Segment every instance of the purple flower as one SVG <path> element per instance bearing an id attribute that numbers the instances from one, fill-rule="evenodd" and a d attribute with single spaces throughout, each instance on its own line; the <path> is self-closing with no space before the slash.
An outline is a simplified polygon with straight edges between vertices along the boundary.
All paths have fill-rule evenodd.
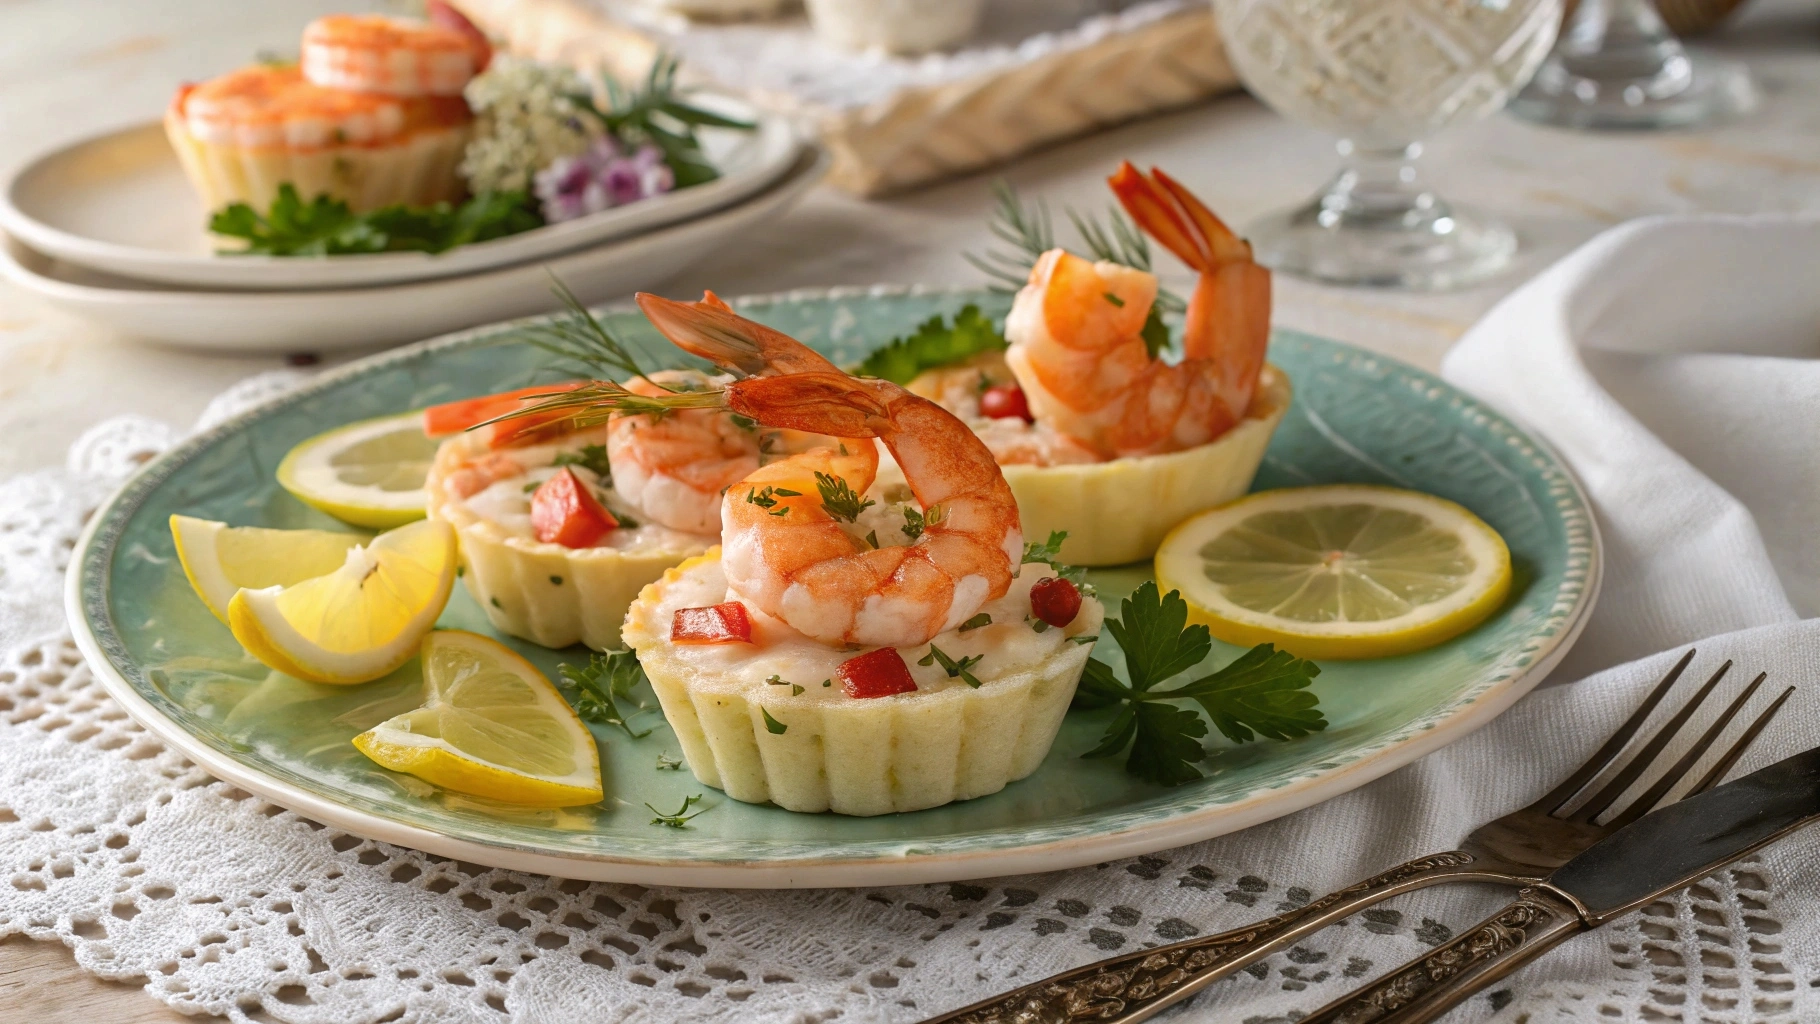
<path id="1" fill-rule="evenodd" d="M 570 220 L 670 191 L 674 188 L 674 175 L 657 146 L 644 145 L 627 157 L 611 138 L 601 138 L 580 155 L 559 158 L 534 176 L 533 191 L 540 202 L 545 219 L 553 223 Z"/>

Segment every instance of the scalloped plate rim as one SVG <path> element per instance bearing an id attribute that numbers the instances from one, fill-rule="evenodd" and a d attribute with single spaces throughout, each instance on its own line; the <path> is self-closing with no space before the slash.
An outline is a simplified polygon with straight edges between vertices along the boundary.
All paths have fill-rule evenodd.
<path id="1" fill-rule="evenodd" d="M 183 441 L 142 468 L 97 508 L 76 544 L 66 576 L 65 605 L 76 644 L 109 693 L 145 728 L 218 778 L 324 824 L 367 838 L 488 866 L 569 878 L 638 884 L 730 888 L 812 888 L 930 883 L 1062 870 L 1182 846 L 1270 821 L 1358 788 L 1474 731 L 1504 712 L 1549 673 L 1574 645 L 1595 605 L 1603 576 L 1603 543 L 1582 486 L 1549 445 L 1477 399 L 1419 368 L 1356 346 L 1285 328 L 1280 333 L 1318 339 L 1381 361 L 1453 392 L 1540 450 L 1563 476 L 1586 515 L 1586 575 L 1570 617 L 1536 649 L 1539 656 L 1505 680 L 1491 683 L 1438 716 L 1428 726 L 1331 769 L 1321 770 L 1277 788 L 1259 788 L 1237 799 L 1102 832 L 1034 842 L 1004 842 L 989 848 L 939 849 L 965 845 L 972 833 L 921 841 L 863 840 L 847 844 L 868 851 L 867 856 L 740 858 L 618 856 L 585 852 L 556 853 L 520 843 L 466 839 L 359 810 L 272 775 L 214 748 L 148 701 L 110 658 L 89 614 L 91 597 L 104 608 L 111 583 L 113 537 L 163 480 L 191 457 L 278 407 L 388 365 L 455 347 L 543 317 L 529 317 L 472 328 L 371 356 L 320 375 Z M 978 292 L 978 288 L 875 285 L 797 290 L 735 299 L 736 304 L 761 305 L 811 300 Z M 88 588 L 97 548 L 106 552 L 94 592 Z M 601 307 L 612 312 L 630 311 L 630 303 Z"/>

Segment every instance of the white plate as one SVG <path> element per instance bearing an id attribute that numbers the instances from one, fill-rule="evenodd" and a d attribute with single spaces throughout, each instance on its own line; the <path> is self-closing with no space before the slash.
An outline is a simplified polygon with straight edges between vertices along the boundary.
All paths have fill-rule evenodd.
<path id="1" fill-rule="evenodd" d="M 0 276 L 60 308 L 127 334 L 187 347 L 248 352 L 315 352 L 389 344 L 426 337 L 480 323 L 551 310 L 551 276 L 560 277 L 583 301 L 592 303 L 655 287 L 729 239 L 750 234 L 752 227 L 785 211 L 821 178 L 829 159 L 825 151 L 812 146 L 801 153 L 782 181 L 742 203 L 673 227 L 553 258 L 463 276 L 384 287 L 338 290 L 249 292 L 180 290 L 116 277 L 46 256 L 9 237 L 0 248 Z"/>
<path id="2" fill-rule="evenodd" d="M 56 150 L 25 165 L 0 190 L 0 228 L 41 252 L 65 261 L 143 281 L 215 289 L 282 290 L 356 287 L 455 276 L 550 257 L 668 225 L 732 205 L 773 184 L 793 167 L 805 143 L 787 121 L 717 97 L 711 106 L 719 112 L 756 121 L 760 129 L 751 133 L 714 129 L 702 131 L 704 150 L 723 175 L 715 181 L 532 231 L 435 254 L 410 252 L 322 257 L 215 256 L 216 240 L 205 231 L 208 215 L 189 184 L 158 122 L 106 134 Z"/>

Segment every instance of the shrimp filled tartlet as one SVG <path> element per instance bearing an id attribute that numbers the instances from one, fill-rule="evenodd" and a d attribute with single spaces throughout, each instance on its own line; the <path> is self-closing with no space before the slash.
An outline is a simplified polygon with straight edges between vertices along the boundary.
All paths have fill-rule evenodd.
<path id="1" fill-rule="evenodd" d="M 762 465 L 729 488 L 721 502 L 721 549 L 667 572 L 633 601 L 621 636 L 637 653 L 696 778 L 742 801 L 775 803 L 790 810 L 868 815 L 914 810 L 989 794 L 1034 771 L 1049 751 L 1104 617 L 1100 604 L 1044 564 L 1025 565 L 1016 501 L 990 451 L 955 415 L 891 382 L 850 376 L 793 339 L 737 316 L 711 295 L 692 305 L 641 295 L 638 300 L 653 324 L 680 347 L 742 375 L 721 391 L 728 408 L 762 426 L 810 432 L 836 440 Z M 882 449 L 902 469 L 908 495 L 897 503 L 874 487 Z"/>
<path id="2" fill-rule="evenodd" d="M 306 203 L 321 194 L 344 201 L 358 213 L 393 204 L 422 204 L 460 199 L 466 189 L 457 172 L 474 119 L 461 90 L 491 55 L 482 40 L 450 27 L 383 17 L 339 15 L 320 19 L 305 30 L 302 65 L 260 64 L 181 88 L 166 111 L 165 131 L 189 179 L 209 211 L 237 202 L 268 209 L 282 184 L 291 184 Z"/>
<path id="3" fill-rule="evenodd" d="M 618 646 L 627 607 L 641 589 L 670 568 L 718 543 L 721 492 L 758 465 L 758 436 L 723 410 L 678 410 L 655 414 L 617 414 L 606 424 L 556 433 L 536 421 L 514 421 L 468 429 L 518 407 L 527 397 L 519 391 L 441 406 L 426 412 L 425 429 L 435 437 L 453 433 L 440 446 L 425 484 L 427 515 L 456 527 L 464 584 L 497 630 L 554 648 L 579 643 L 602 650 Z M 633 392 L 667 394 L 665 387 L 705 387 L 714 380 L 695 371 L 664 371 L 628 383 Z M 549 394 L 549 387 L 525 391 Z"/>
<path id="4" fill-rule="evenodd" d="M 1053 249 L 1038 257 L 1005 322 L 1006 350 L 927 372 L 909 386 L 934 397 L 973 426 L 1003 466 L 1031 537 L 1066 531 L 1062 556 L 1074 565 L 1116 565 L 1151 557 L 1169 530 L 1188 516 L 1246 494 L 1292 395 L 1288 377 L 1265 363 L 1271 304 L 1270 272 L 1253 261 L 1250 248 L 1178 182 L 1157 170 L 1147 177 L 1126 162 L 1111 179 L 1112 188 L 1133 220 L 1198 274 L 1187 308 L 1179 362 L 1153 355 L 1143 333 L 1159 294 L 1156 276 L 1148 271 Z"/>

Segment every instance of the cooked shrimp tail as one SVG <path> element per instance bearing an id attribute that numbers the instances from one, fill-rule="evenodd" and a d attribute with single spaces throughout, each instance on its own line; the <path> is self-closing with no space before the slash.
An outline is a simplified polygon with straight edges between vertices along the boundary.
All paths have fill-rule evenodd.
<path id="1" fill-rule="evenodd" d="M 641 309 L 656 328 L 678 346 L 729 371 L 748 377 L 817 372 L 842 373 L 833 363 L 789 336 L 740 316 L 710 290 L 698 303 L 685 303 L 642 292 L 635 297 Z"/>
<path id="2" fill-rule="evenodd" d="M 1241 415 L 1249 405 L 1267 350 L 1272 297 L 1270 272 L 1253 261 L 1251 247 L 1181 184 L 1155 168 L 1148 177 L 1126 161 L 1109 180 L 1111 188 L 1135 223 L 1200 275 L 1189 302 L 1184 331 L 1184 355 L 1190 359 L 1208 359 L 1216 369 L 1215 384 L 1226 407 Z"/>

